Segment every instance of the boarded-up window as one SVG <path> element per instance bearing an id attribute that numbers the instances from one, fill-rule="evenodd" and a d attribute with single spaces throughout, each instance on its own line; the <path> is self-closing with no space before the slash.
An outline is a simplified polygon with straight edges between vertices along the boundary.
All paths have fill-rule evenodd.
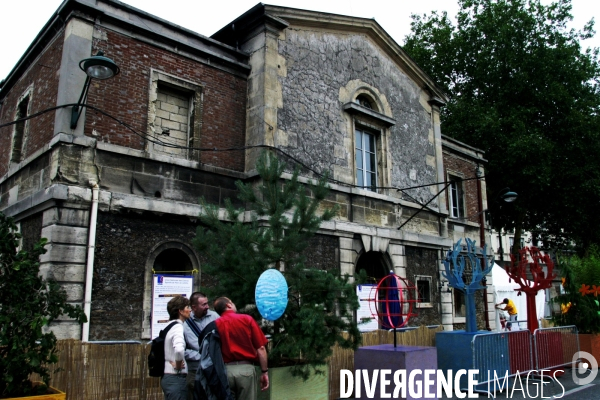
<path id="1" fill-rule="evenodd" d="M 11 155 L 11 162 L 18 163 L 23 159 L 23 147 L 24 143 L 27 124 L 27 121 L 20 121 L 15 124 L 15 127 L 13 137 L 13 143 Z M 26 95 L 17 105 L 16 120 L 24 118 L 28 116 L 29 108 L 30 96 Z"/>
<path id="2" fill-rule="evenodd" d="M 148 132 L 147 151 L 152 154 L 188 159 L 200 162 L 200 152 L 196 149 L 201 147 L 202 109 L 202 86 L 158 71 L 152 71 L 152 83 L 150 87 L 149 122 Z"/>

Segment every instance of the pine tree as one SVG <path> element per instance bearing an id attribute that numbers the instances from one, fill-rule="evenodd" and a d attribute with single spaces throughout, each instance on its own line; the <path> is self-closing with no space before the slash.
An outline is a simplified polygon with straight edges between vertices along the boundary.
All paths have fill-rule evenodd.
<path id="1" fill-rule="evenodd" d="M 350 282 L 350 277 L 341 275 L 339 271 L 332 271 L 306 264 L 304 255 L 309 249 L 310 240 L 324 221 L 332 220 L 338 208 L 324 208 L 323 202 L 329 190 L 324 177 L 315 183 L 299 183 L 297 168 L 289 179 L 281 179 L 287 166 L 270 153 L 264 152 L 256 163 L 260 181 L 255 185 L 236 182 L 240 201 L 246 205 L 246 209 L 236 209 L 228 199 L 224 213 L 216 206 L 200 201 L 206 211 L 201 215 L 202 226 L 198 227 L 195 245 L 208 259 L 202 270 L 218 281 L 218 288 L 208 289 L 212 295 L 227 295 L 239 309 L 260 319 L 254 303 L 255 286 L 261 273 L 270 268 L 275 268 L 282 272 L 288 284 L 288 304 L 284 315 L 273 323 L 262 321 L 263 330 L 272 337 L 272 348 L 268 354 L 271 366 L 294 365 L 292 373 L 306 379 L 312 369 L 321 371 L 318 367 L 324 365 L 335 344 L 348 348 L 357 349 L 361 337 L 352 314 L 358 307 L 355 285 Z"/>

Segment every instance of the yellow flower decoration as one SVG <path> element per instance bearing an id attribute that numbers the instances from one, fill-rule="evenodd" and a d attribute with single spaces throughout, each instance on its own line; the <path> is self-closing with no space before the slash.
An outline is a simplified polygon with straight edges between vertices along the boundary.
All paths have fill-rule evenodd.
<path id="1" fill-rule="evenodd" d="M 564 314 L 568 312 L 571 307 L 571 302 L 570 302 L 565 305 L 566 304 L 561 304 L 561 313 Z"/>

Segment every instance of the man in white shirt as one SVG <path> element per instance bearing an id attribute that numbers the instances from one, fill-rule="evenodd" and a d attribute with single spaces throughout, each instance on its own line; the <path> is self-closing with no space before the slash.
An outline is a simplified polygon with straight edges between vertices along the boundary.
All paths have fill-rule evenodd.
<path id="1" fill-rule="evenodd" d="M 197 332 L 201 332 L 209 323 L 220 317 L 217 313 L 209 309 L 208 299 L 205 294 L 198 292 L 194 292 L 190 298 L 190 303 L 192 310 L 191 318 L 184 325 L 184 332 L 186 344 L 185 356 L 186 364 L 188 369 L 187 382 L 188 393 L 187 400 L 193 400 L 195 378 L 200 358 L 198 337 L 194 329 L 188 323 L 195 324 L 198 328 Z"/>

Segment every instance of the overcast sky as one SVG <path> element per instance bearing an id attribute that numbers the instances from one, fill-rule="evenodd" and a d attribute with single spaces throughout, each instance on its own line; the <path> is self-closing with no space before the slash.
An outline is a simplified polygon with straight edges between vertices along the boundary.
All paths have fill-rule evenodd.
<path id="1" fill-rule="evenodd" d="M 410 17 L 412 13 L 423 14 L 434 10 L 447 11 L 451 16 L 455 15 L 457 9 L 456 0 L 295 0 L 268 0 L 264 3 L 367 18 L 374 18 L 399 44 L 403 43 L 405 37 L 410 31 Z M 0 80 L 6 77 L 43 26 L 62 2 L 62 0 L 0 0 Z M 169 21 L 206 36 L 211 35 L 259 2 L 256 0 L 134 0 L 125 0 L 124 2 Z M 600 21 L 600 0 L 572 0 L 574 20 L 572 28 L 580 28 L 593 17 Z M 582 43 L 584 47 L 600 47 L 600 37 L 597 33 L 595 38 Z M 542 0 L 545 4 L 551 0 Z"/>

